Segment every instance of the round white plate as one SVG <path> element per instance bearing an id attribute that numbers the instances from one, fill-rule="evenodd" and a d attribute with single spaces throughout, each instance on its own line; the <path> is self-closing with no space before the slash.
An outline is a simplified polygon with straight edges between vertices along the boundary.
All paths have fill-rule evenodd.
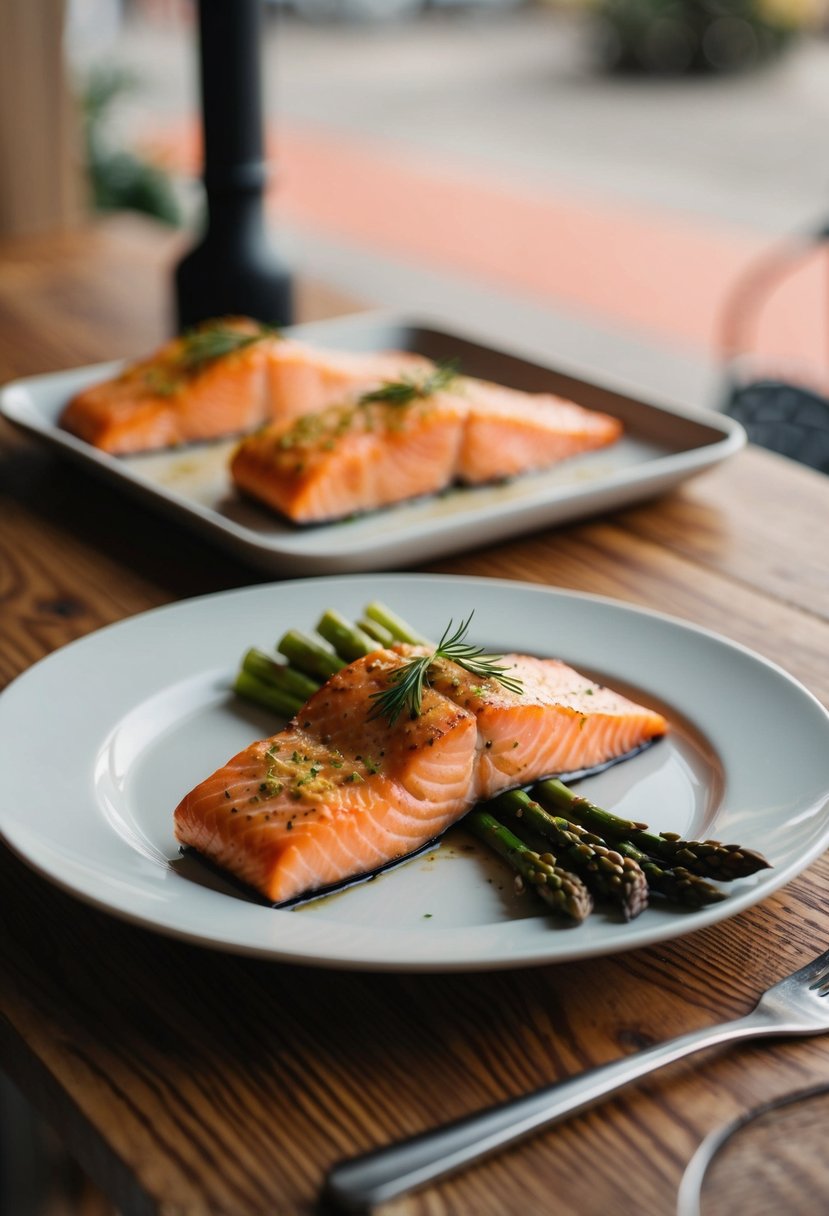
<path id="1" fill-rule="evenodd" d="M 136 923 L 199 944 L 291 962 L 349 968 L 400 970 L 484 969 L 550 963 L 649 945 L 732 916 L 790 880 L 829 845 L 829 716 L 813 696 L 779 668 L 723 638 L 664 616 L 602 599 L 505 581 L 401 574 L 322 578 L 266 585 L 190 600 L 134 617 L 67 646 L 31 668 L 0 696 L 0 767 L 5 785 L 0 827 L 7 843 L 42 875 L 83 899 Z M 454 829 L 438 848 L 359 886 L 290 911 L 263 907 L 179 852 L 172 830 L 172 811 L 186 792 L 253 739 L 275 732 L 281 723 L 241 703 L 227 690 L 246 647 L 270 648 L 289 626 L 312 629 L 325 608 L 335 607 L 353 619 L 372 598 L 384 601 L 431 637 L 475 610 L 471 635 L 491 652 L 516 650 L 563 659 L 667 713 L 674 727 L 668 737 L 634 758 L 582 783 L 580 789 L 598 802 L 659 829 L 734 842 L 762 851 L 774 868 L 729 885 L 729 899 L 694 913 L 655 904 L 629 925 L 602 908 L 575 928 L 540 913 L 528 895 L 517 896 L 505 867 Z"/>

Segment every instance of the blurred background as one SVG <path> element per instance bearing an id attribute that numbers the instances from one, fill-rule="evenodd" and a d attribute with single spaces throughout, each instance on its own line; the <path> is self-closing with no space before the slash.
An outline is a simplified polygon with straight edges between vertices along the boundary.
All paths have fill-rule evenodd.
<path id="1" fill-rule="evenodd" d="M 829 217 L 829 49 L 824 0 L 266 0 L 263 64 L 268 147 L 274 170 L 268 212 L 276 242 L 294 269 L 341 287 L 358 301 L 437 317 L 532 355 L 544 351 L 561 367 L 668 401 L 717 404 L 727 309 L 742 278 L 794 233 L 814 231 Z M 16 102 L 0 112 L 0 193 L 0 229 L 11 231 L 90 212 L 137 209 L 187 232 L 197 223 L 201 194 L 195 12 L 189 0 L 6 0 L 0 20 L 0 81 Z M 829 331 L 824 257 L 810 251 L 759 283 L 740 342 L 815 380 L 823 375 Z M 32 204 L 32 177 L 53 210 L 44 218 Z M 37 169 L 38 145 L 48 164 Z"/>

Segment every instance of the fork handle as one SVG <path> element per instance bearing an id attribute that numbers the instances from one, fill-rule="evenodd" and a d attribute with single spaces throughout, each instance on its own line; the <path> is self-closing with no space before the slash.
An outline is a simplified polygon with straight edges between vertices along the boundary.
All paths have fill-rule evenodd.
<path id="1" fill-rule="evenodd" d="M 694 1031 L 522 1096 L 413 1137 L 334 1165 L 327 1176 L 323 1197 L 334 1211 L 359 1213 L 471 1164 L 595 1103 L 649 1073 L 704 1048 L 741 1038 L 781 1033 L 779 1023 L 776 1028 L 755 1010 L 743 1018 Z"/>

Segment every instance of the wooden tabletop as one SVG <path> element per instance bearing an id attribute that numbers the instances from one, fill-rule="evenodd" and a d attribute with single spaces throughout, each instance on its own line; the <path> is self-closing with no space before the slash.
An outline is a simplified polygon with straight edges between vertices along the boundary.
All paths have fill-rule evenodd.
<path id="1" fill-rule="evenodd" d="M 0 850 L 3 928 L 0 944 L 0 1062 L 123 1214 L 221 1213 L 233 1216 L 312 1213 L 324 1172 L 334 1161 L 749 1008 L 764 986 L 829 943 L 829 864 L 825 856 L 779 893 L 730 920 L 659 946 L 592 961 L 485 974 L 361 974 L 305 969 L 201 949 L 125 924 L 52 887 L 6 850 Z M 829 478 L 752 448 L 659 501 L 439 562 L 422 569 L 512 578 L 608 595 L 683 617 L 758 650 L 780 664 L 829 705 Z M 58 647 L 115 620 L 185 597 L 264 581 L 263 574 L 148 512 L 0 424 L 0 686 Z M 576 1216 L 672 1213 L 682 1171 L 705 1133 L 767 1099 L 829 1078 L 829 1038 L 742 1046 L 669 1069 L 614 1099 L 482 1165 L 384 1209 L 405 1216 L 547 1212 Z M 0 380 L 146 351 L 169 330 L 168 274 L 178 242 L 143 223 L 121 220 L 71 235 L 0 244 Z M 301 285 L 299 311 L 305 319 L 356 307 L 317 284 Z"/>

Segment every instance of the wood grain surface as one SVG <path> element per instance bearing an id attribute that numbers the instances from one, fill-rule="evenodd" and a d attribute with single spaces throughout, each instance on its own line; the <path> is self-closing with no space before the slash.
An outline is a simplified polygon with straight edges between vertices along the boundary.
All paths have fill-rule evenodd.
<path id="1" fill-rule="evenodd" d="M 682 1032 L 746 1011 L 764 986 L 827 945 L 829 865 L 825 856 L 781 892 L 730 921 L 658 947 L 594 961 L 481 975 L 375 975 L 304 969 L 192 947 L 116 920 L 52 887 L 6 850 L 0 852 L 3 933 L 0 937 L 0 1063 L 52 1124 L 123 1215 L 307 1215 L 315 1211 L 321 1179 L 331 1162 Z M 829 704 L 829 568 L 825 542 L 829 481 L 767 453 L 751 449 L 660 501 L 429 565 L 427 569 L 518 579 L 607 595 L 675 614 L 762 651 Z M 829 1078 L 829 1039 L 742 1046 L 674 1066 L 613 1100 L 454 1179 L 386 1206 L 396 1216 L 483 1216 L 554 1211 L 560 1216 L 671 1216 L 683 1168 L 706 1132 L 765 1100 Z M 116 620 L 183 597 L 262 581 L 264 576 L 61 462 L 0 424 L 0 686 L 60 645 Z M 0 380 L 141 351 L 166 333 L 165 275 L 177 252 L 174 241 L 144 224 L 121 221 L 69 237 L 0 243 Z M 321 317 L 355 305 L 312 285 L 303 287 L 301 315 Z"/>

